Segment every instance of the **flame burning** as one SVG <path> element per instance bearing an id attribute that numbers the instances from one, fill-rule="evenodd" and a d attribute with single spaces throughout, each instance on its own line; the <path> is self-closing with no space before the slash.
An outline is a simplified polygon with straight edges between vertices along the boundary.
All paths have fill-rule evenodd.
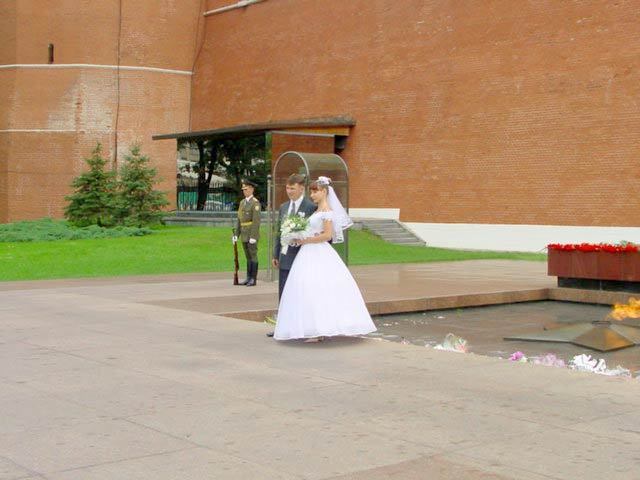
<path id="1" fill-rule="evenodd" d="M 640 300 L 635 298 L 631 297 L 628 304 L 614 304 L 612 312 L 607 317 L 617 320 L 622 320 L 626 318 L 640 318 Z"/>

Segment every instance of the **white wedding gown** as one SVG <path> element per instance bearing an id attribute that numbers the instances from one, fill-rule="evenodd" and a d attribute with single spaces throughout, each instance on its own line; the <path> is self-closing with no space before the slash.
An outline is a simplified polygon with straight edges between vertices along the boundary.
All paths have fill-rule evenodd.
<path id="1" fill-rule="evenodd" d="M 323 336 L 354 335 L 363 335 L 376 330 L 355 280 L 338 254 L 328 242 L 303 244 L 297 255 L 290 271 L 280 302 L 274 336 L 278 340 L 298 339 Z M 321 233 L 323 229 L 323 220 L 333 218 L 333 212 L 316 212 L 309 217 L 309 224 L 312 235 Z"/>

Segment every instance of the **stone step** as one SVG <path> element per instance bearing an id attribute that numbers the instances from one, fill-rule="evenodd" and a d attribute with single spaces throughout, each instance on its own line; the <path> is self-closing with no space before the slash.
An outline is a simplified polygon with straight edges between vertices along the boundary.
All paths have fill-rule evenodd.
<path id="1" fill-rule="evenodd" d="M 410 234 L 405 231 L 393 233 L 378 235 L 380 237 L 388 240 L 395 239 L 402 239 L 407 238 L 415 240 L 415 236 Z"/>
<path id="2" fill-rule="evenodd" d="M 374 222 L 362 221 L 371 227 L 380 228 L 398 227 L 403 228 L 402 225 L 395 221 L 383 222 Z"/>
<path id="3" fill-rule="evenodd" d="M 380 229 L 389 228 L 400 228 L 405 229 L 402 225 L 397 222 L 381 223 L 375 223 L 363 222 L 370 228 L 382 228 Z"/>
<path id="4" fill-rule="evenodd" d="M 380 226 L 373 226 L 367 225 L 367 228 L 373 231 L 378 231 L 382 232 L 389 231 L 387 232 L 398 231 L 407 231 L 407 229 L 402 226 L 398 224 L 394 224 L 396 225 Z"/>
<path id="5" fill-rule="evenodd" d="M 426 244 L 395 220 L 379 219 L 364 219 L 358 218 L 354 220 L 354 229 L 363 228 L 378 236 L 387 242 L 400 245 L 417 246 L 423 246 Z M 190 211 L 188 212 L 177 212 L 173 215 L 164 217 L 165 224 L 170 225 L 199 226 L 232 227 L 236 224 L 236 212 L 220 212 Z M 266 225 L 268 220 L 266 212 L 262 212 L 262 222 Z"/>
<path id="6" fill-rule="evenodd" d="M 377 235 L 391 235 L 399 233 L 407 233 L 407 231 L 403 228 L 395 227 L 397 228 L 385 228 L 369 227 L 368 230 L 376 234 Z"/>
<path id="7" fill-rule="evenodd" d="M 390 219 L 373 219 L 359 218 L 358 221 L 363 224 L 363 228 L 378 236 L 387 242 L 400 245 L 415 246 L 425 246 L 425 242 L 424 242 L 407 229 L 398 221 Z"/>
<path id="8" fill-rule="evenodd" d="M 163 220 L 166 224 L 179 225 L 204 225 L 229 224 L 234 224 L 237 220 L 237 212 L 217 212 L 195 211 L 176 212 L 171 215 L 164 216 Z M 268 212 L 261 212 L 261 222 L 265 224 L 268 220 Z"/>
<path id="9" fill-rule="evenodd" d="M 411 245 L 415 244 L 419 244 L 423 245 L 425 244 L 421 243 L 415 239 L 401 239 L 393 240 L 381 239 L 391 244 L 402 245 L 411 244 Z"/>
<path id="10" fill-rule="evenodd" d="M 175 211 L 173 215 L 177 217 L 209 217 L 222 218 L 235 217 L 238 213 L 235 211 L 222 211 L 218 212 L 210 211 L 204 211 L 190 210 L 188 211 Z"/>
<path id="11" fill-rule="evenodd" d="M 235 219 L 229 218 L 203 217 L 164 217 L 163 220 L 166 225 L 196 226 L 226 226 L 230 227 L 235 226 Z"/>
<path id="12" fill-rule="evenodd" d="M 357 220 L 360 220 L 364 222 L 368 225 L 398 225 L 398 222 L 395 220 L 384 219 L 372 218 L 374 219 L 368 218 L 360 218 Z"/>

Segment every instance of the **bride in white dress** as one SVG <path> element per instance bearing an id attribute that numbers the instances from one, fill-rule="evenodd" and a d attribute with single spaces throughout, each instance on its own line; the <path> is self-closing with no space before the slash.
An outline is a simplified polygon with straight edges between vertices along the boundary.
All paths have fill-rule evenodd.
<path id="1" fill-rule="evenodd" d="M 349 227 L 353 224 L 338 199 L 328 177 L 321 177 L 310 185 L 310 197 L 318 206 L 318 210 L 309 217 L 311 235 L 297 242 L 301 246 L 289 274 L 280 302 L 274 336 L 275 340 L 304 339 L 308 341 L 319 341 L 325 337 L 343 335 L 349 336 L 366 334 L 376 330 L 355 280 L 338 254 L 328 242 L 339 243 L 344 241 L 343 230 Z"/>

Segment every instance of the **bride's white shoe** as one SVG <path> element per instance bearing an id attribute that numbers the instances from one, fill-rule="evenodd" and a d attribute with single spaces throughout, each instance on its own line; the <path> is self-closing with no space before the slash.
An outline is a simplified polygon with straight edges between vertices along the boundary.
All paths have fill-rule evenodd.
<path id="1" fill-rule="evenodd" d="M 317 337 L 307 338 L 302 341 L 305 343 L 316 343 L 321 342 L 326 338 L 321 336 L 322 337 Z"/>

